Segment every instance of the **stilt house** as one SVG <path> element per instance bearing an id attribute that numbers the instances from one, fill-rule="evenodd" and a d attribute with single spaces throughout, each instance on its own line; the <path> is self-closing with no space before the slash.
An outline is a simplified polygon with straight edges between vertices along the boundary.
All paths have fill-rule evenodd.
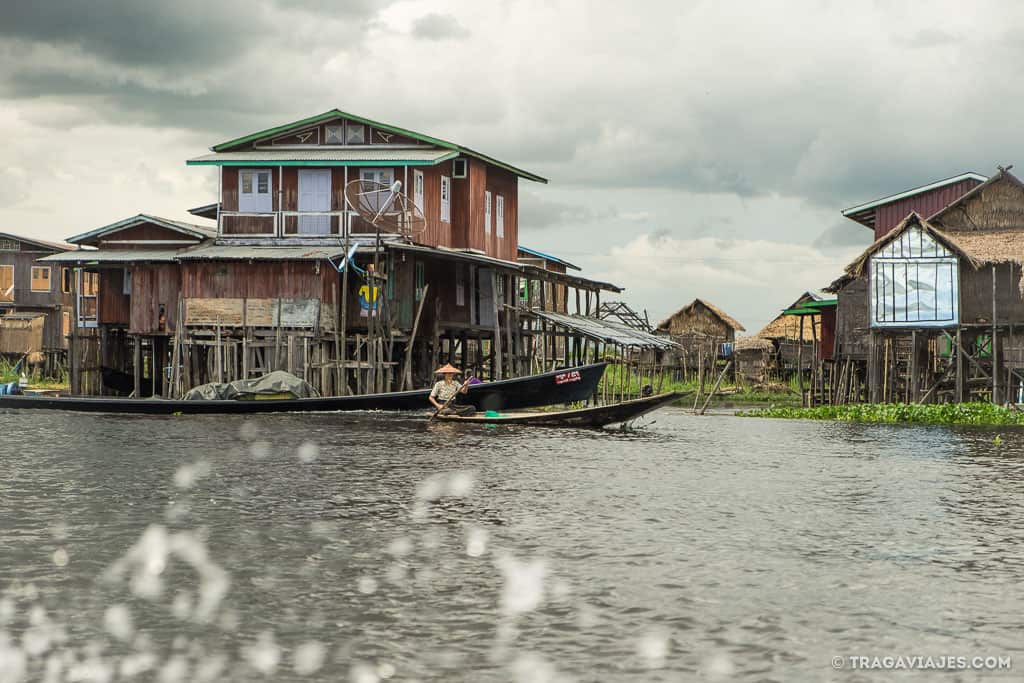
<path id="1" fill-rule="evenodd" d="M 701 372 L 714 366 L 717 359 L 731 356 L 733 343 L 737 331 L 746 331 L 741 324 L 718 307 L 703 299 L 697 298 L 662 321 L 656 329 L 661 333 L 666 334 L 680 346 L 679 369 L 682 377 L 697 376 Z"/>
<path id="2" fill-rule="evenodd" d="M 840 297 L 837 325 L 837 361 L 850 367 L 848 373 L 854 380 L 845 396 L 873 401 L 940 401 L 982 398 L 998 401 L 1018 400 L 1024 378 L 1024 308 L 1021 265 L 1024 260 L 1024 185 L 1006 169 L 1002 169 L 926 219 L 912 212 L 854 261 L 834 286 Z M 867 327 L 863 360 L 848 351 L 859 346 L 850 341 L 864 337 L 862 327 Z"/>
<path id="3" fill-rule="evenodd" d="M 546 332 L 530 315 L 530 310 L 566 306 L 572 289 L 596 307 L 601 290 L 620 291 L 617 287 L 518 259 L 518 181 L 547 182 L 544 178 L 455 143 L 333 109 L 322 114 L 225 141 L 187 164 L 217 168 L 219 199 L 190 212 L 216 221 L 209 227 L 169 222 L 109 226 L 77 237 L 77 242 L 99 247 L 88 255 L 61 261 L 103 276 L 97 322 L 103 383 L 73 376 L 76 392 L 180 395 L 188 388 L 208 381 L 228 381 L 282 368 L 302 377 L 324 394 L 368 393 L 426 385 L 436 364 L 451 361 L 482 377 L 499 379 L 528 371 Z M 347 202 L 345 188 L 353 180 L 400 183 L 425 218 L 424 230 L 415 234 L 381 232 L 362 219 Z M 566 347 L 545 357 L 551 364 L 576 356 Z"/>
<path id="4" fill-rule="evenodd" d="M 66 361 L 67 336 L 71 328 L 72 303 L 71 290 L 71 270 L 35 262 L 41 257 L 70 250 L 72 246 L 9 233 L 0 233 L 0 353 L 16 361 L 27 354 L 30 362 L 53 374 Z"/>

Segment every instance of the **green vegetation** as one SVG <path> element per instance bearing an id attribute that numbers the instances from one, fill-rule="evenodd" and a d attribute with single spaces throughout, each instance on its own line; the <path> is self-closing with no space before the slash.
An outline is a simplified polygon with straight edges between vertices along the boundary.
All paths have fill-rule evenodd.
<path id="1" fill-rule="evenodd" d="M 766 387 L 741 386 L 724 379 L 711 405 L 763 403 L 777 405 L 799 405 L 800 399 L 795 381 L 789 384 L 777 384 Z M 675 381 L 671 379 L 670 374 L 665 372 L 659 389 L 663 393 L 673 391 L 687 394 L 691 405 L 700 383 L 695 379 L 684 381 Z M 659 391 L 658 376 L 644 375 L 642 384 L 633 372 L 626 376 L 625 394 L 629 397 L 638 397 L 643 384 L 651 384 L 655 391 Z M 610 365 L 606 370 L 597 390 L 603 394 L 607 382 L 609 392 L 618 395 L 623 387 L 618 365 Z M 705 379 L 703 398 L 710 392 L 718 375 Z M 685 396 L 681 401 L 686 402 Z"/>
<path id="2" fill-rule="evenodd" d="M 933 424 L 958 425 L 1024 425 L 1024 413 L 989 403 L 973 402 L 969 403 L 929 405 L 905 404 L 862 404 L 835 406 L 820 406 L 812 408 L 789 407 L 760 409 L 738 412 L 739 416 L 752 417 L 850 421 L 854 422 Z"/>
<path id="3" fill-rule="evenodd" d="M 67 389 L 68 385 L 68 378 L 66 370 L 62 370 L 60 378 L 47 377 L 35 372 L 26 372 L 28 382 L 30 387 L 40 389 L 54 389 L 56 390 Z M 19 381 L 20 377 L 20 372 L 15 371 L 16 364 L 4 358 L 0 358 L 0 383 L 6 383 Z"/>

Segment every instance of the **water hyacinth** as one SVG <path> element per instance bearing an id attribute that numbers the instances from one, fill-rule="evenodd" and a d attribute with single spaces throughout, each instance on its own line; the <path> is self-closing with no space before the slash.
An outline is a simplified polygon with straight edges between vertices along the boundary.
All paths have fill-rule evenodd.
<path id="1" fill-rule="evenodd" d="M 827 420 L 873 423 L 898 423 L 993 426 L 1011 426 L 1024 425 L 1024 413 L 985 402 L 933 404 L 924 405 L 898 403 L 892 404 L 857 404 L 833 406 L 819 406 L 811 408 L 792 408 L 784 407 L 759 409 L 737 412 L 737 416 L 746 417 Z"/>

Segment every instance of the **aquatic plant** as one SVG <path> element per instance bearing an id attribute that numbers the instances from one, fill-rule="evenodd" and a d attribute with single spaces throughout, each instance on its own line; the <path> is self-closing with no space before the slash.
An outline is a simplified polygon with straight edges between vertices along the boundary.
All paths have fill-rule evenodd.
<path id="1" fill-rule="evenodd" d="M 811 408 L 777 407 L 737 412 L 738 417 L 751 417 L 848 421 L 855 422 L 966 425 L 1024 425 L 1024 412 L 984 402 L 926 405 L 897 403 L 893 404 L 859 404 L 835 406 L 819 406 Z"/>

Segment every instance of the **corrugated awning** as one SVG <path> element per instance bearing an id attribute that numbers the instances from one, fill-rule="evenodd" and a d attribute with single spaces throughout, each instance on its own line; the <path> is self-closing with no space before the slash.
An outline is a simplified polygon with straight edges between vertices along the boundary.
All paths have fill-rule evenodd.
<path id="1" fill-rule="evenodd" d="M 55 254 L 39 259 L 40 262 L 57 263 L 63 263 L 87 266 L 93 264 L 122 264 L 134 262 L 174 262 L 179 253 L 176 249 L 155 250 L 113 249 L 101 249 L 97 250 L 77 250 Z"/>
<path id="2" fill-rule="evenodd" d="M 584 336 L 601 342 L 634 348 L 661 349 L 679 348 L 679 344 L 668 338 L 644 332 L 616 322 L 584 316 L 563 314 L 543 311 L 532 311 L 536 316 L 555 324 L 569 329 Z"/>
<path id="3" fill-rule="evenodd" d="M 346 253 L 343 245 L 270 246 L 225 245 L 210 245 L 187 250 L 178 254 L 176 259 L 181 261 L 190 260 L 320 260 L 342 256 Z"/>
<path id="4" fill-rule="evenodd" d="M 432 166 L 458 156 L 458 152 L 444 149 L 428 148 L 334 148 L 330 149 L 271 149 L 213 153 L 187 160 L 187 165 L 248 166 L 394 166 L 398 165 L 419 166 Z"/>

